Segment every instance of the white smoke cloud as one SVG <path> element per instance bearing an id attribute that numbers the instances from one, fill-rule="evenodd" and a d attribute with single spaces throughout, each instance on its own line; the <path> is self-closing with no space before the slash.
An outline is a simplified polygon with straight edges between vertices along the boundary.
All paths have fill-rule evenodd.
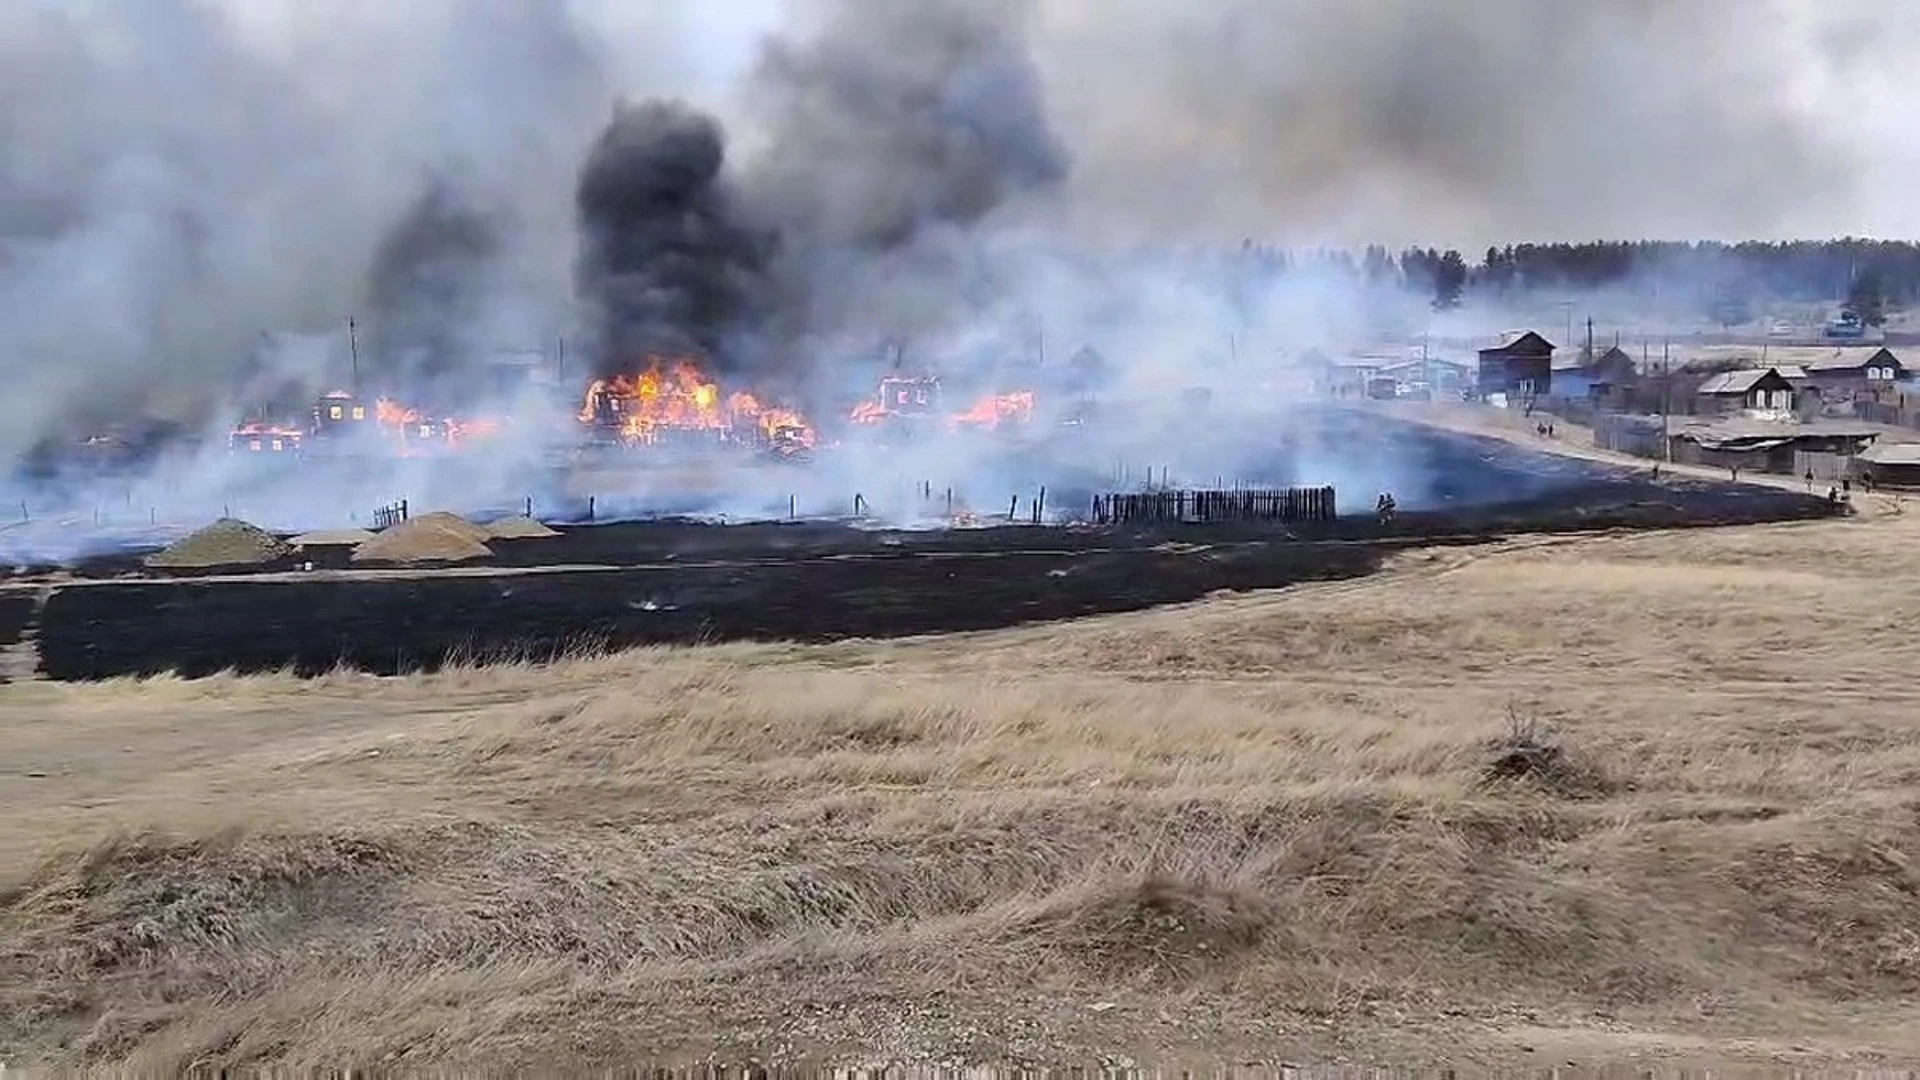
<path id="1" fill-rule="evenodd" d="M 1196 262 L 1167 255 L 1241 240 L 1451 245 L 1606 236 L 1761 237 L 1920 233 L 1906 181 L 1920 161 L 1905 105 L 1904 71 L 1920 54 L 1920 9 L 1886 0 L 1659 0 L 1202 0 L 940 0 L 748 0 L 720 5 L 658 0 L 334 0 L 73 0 L 0 9 L 0 380 L 0 457 L 132 408 L 218 426 L 264 386 L 341 377 L 346 316 L 371 309 L 376 256 L 434 183 L 452 183 L 472 206 L 503 206 L 497 243 L 452 338 L 462 350 L 538 347 L 581 324 L 574 281 L 578 169 L 618 98 L 677 97 L 721 119 L 742 187 L 788 231 L 775 292 L 820 355 L 883 335 L 912 339 L 918 354 L 1003 346 L 1041 318 L 1058 353 L 1090 340 L 1124 362 L 1122 386 L 1149 397 L 1220 376 L 1203 361 L 1227 348 L 1248 357 L 1360 331 L 1395 305 L 1306 278 L 1238 294 Z M 295 335 L 305 347 L 262 349 L 262 334 Z"/>

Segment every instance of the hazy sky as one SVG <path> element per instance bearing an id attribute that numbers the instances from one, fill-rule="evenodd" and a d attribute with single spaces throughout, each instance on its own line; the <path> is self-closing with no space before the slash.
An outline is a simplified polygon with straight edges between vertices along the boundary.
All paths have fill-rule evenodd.
<path id="1" fill-rule="evenodd" d="M 1059 132 L 1075 153 L 1079 217 L 1121 230 L 1223 234 L 1239 231 L 1297 239 L 1483 244 L 1490 239 L 1619 236 L 1920 235 L 1920 203 L 1907 194 L 1920 154 L 1905 78 L 1920 55 L 1920 5 L 1881 0 L 1035 0 L 1031 40 Z M 754 63 L 762 39 L 814 5 L 810 0 L 558 0 L 606 58 L 608 83 L 632 94 L 676 92 L 726 116 L 736 104 L 730 88 Z M 222 0 L 266 42 L 341 33 L 351 24 L 421 22 L 373 0 Z"/>

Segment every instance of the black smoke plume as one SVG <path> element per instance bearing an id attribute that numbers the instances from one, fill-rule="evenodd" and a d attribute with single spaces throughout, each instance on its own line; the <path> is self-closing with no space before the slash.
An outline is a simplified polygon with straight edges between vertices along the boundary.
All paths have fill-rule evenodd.
<path id="1" fill-rule="evenodd" d="M 1022 8 L 997 1 L 935 0 L 910 6 L 861 0 L 831 0 L 813 34 L 767 43 L 752 79 L 750 102 L 765 148 L 732 178 L 725 174 L 725 136 L 716 122 L 674 103 L 620 108 L 588 157 L 577 191 L 582 247 L 575 284 L 597 323 L 602 367 L 618 371 L 647 349 L 692 349 L 711 354 L 718 366 L 790 386 L 807 382 L 807 359 L 829 345 L 869 346 L 884 338 L 912 339 L 950 327 L 982 305 L 977 283 L 994 277 L 978 236 L 1002 210 L 1060 189 L 1068 174 L 1068 156 L 1048 124 L 1037 72 L 1027 55 Z"/>
<path id="2" fill-rule="evenodd" d="M 726 149 L 718 123 L 677 103 L 655 101 L 636 105 L 622 103 L 590 151 L 578 180 L 576 204 L 581 234 L 575 277 L 578 295 L 595 322 L 594 354 L 602 374 L 620 373 L 648 352 L 704 353 L 722 368 L 739 366 L 743 358 L 726 346 L 762 316 L 771 239 L 744 224 L 736 199 L 722 175 Z"/>

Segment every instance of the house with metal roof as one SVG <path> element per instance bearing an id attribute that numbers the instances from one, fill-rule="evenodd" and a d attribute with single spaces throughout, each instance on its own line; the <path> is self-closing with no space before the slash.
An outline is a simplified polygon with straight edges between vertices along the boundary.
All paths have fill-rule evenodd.
<path id="1" fill-rule="evenodd" d="M 1851 458 L 1871 448 L 1883 432 L 1879 427 L 1855 422 L 1772 420 L 1746 416 L 1733 416 L 1710 421 L 1693 421 L 1672 432 L 1672 459 L 1690 463 L 1796 475 L 1803 471 L 1799 455 L 1817 454 L 1840 458 Z"/>
<path id="2" fill-rule="evenodd" d="M 1710 375 L 1695 390 L 1696 411 L 1704 415 L 1727 415 L 1744 411 L 1790 414 L 1794 408 L 1796 388 L 1793 383 L 1777 369 L 1770 367 L 1735 370 Z"/>

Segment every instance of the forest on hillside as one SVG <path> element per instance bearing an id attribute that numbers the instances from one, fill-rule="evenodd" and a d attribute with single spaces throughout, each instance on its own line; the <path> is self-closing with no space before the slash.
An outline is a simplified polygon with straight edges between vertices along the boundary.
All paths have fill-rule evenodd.
<path id="1" fill-rule="evenodd" d="M 1436 311 L 1458 307 L 1478 296 L 1512 301 L 1550 293 L 1613 290 L 1642 294 L 1649 301 L 1685 299 L 1697 305 L 1702 315 L 1729 325 L 1750 321 L 1761 304 L 1773 301 L 1841 303 L 1869 325 L 1883 324 L 1887 312 L 1920 299 L 1920 242 L 1844 238 L 1824 241 L 1750 242 L 1605 241 L 1492 246 L 1472 258 L 1456 250 L 1410 247 L 1396 253 L 1378 244 L 1359 252 L 1331 249 L 1297 252 L 1246 242 L 1241 256 L 1262 272 L 1279 275 L 1298 270 L 1344 277 L 1364 286 L 1397 288 L 1429 296 Z"/>

